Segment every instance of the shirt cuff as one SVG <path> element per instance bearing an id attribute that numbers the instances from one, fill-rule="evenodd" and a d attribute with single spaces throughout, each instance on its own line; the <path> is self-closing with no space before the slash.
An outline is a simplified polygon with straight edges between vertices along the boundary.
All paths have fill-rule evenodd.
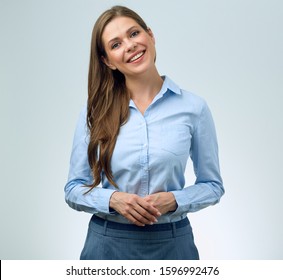
<path id="1" fill-rule="evenodd" d="M 185 212 L 184 211 L 184 205 L 186 205 L 186 199 L 184 195 L 181 191 L 171 191 L 171 194 L 172 192 L 174 196 L 176 201 L 177 207 L 175 211 L 173 212 L 176 214 Z"/>
<path id="2" fill-rule="evenodd" d="M 98 213 L 112 214 L 116 214 L 117 212 L 113 209 L 109 207 L 110 201 L 110 199 L 113 193 L 117 191 L 112 189 L 97 188 L 93 193 L 94 208 L 96 209 Z"/>

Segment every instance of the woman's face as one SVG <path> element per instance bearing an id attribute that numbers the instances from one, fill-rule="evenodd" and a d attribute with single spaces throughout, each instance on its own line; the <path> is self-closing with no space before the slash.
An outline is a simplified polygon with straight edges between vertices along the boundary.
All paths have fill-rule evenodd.
<path id="1" fill-rule="evenodd" d="M 113 70 L 117 69 L 127 77 L 135 77 L 148 71 L 151 67 L 155 67 L 155 42 L 153 34 L 150 30 L 146 31 L 133 19 L 128 17 L 117 17 L 107 24 L 102 35 L 102 39 L 107 57 L 103 57 L 104 63 Z"/>

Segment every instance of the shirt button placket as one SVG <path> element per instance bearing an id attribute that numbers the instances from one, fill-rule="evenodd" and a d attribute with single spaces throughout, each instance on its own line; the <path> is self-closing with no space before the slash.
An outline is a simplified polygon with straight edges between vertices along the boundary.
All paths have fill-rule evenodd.
<path id="1" fill-rule="evenodd" d="M 148 189 L 149 187 L 149 164 L 148 145 L 148 129 L 146 119 L 144 116 L 144 121 L 142 129 L 143 133 L 142 134 L 142 140 L 141 155 L 140 159 L 141 169 L 141 185 L 140 194 L 141 196 L 145 196 L 148 195 L 149 191 Z"/>

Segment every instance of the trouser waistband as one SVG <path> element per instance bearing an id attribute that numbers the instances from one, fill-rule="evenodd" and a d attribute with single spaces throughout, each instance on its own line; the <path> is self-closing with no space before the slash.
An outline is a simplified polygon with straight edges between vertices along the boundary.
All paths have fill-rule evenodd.
<path id="1" fill-rule="evenodd" d="M 91 219 L 92 222 L 98 225 L 109 228 L 110 229 L 120 230 L 131 231 L 152 232 L 157 231 L 165 231 L 172 230 L 172 228 L 178 229 L 186 226 L 190 224 L 188 218 L 186 218 L 176 222 L 160 224 L 146 225 L 142 227 L 131 224 L 124 224 L 105 220 L 95 215 L 93 215 Z"/>

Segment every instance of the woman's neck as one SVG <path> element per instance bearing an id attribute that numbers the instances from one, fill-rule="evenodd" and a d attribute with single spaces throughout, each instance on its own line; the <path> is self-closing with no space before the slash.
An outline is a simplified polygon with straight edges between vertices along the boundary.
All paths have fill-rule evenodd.
<path id="1" fill-rule="evenodd" d="M 150 72 L 144 74 L 137 77 L 133 77 L 129 78 L 126 79 L 126 85 L 130 93 L 132 99 L 135 103 L 146 104 L 150 104 L 154 98 L 158 93 L 162 87 L 163 81 L 159 74 L 158 74 L 157 70 Z"/>

